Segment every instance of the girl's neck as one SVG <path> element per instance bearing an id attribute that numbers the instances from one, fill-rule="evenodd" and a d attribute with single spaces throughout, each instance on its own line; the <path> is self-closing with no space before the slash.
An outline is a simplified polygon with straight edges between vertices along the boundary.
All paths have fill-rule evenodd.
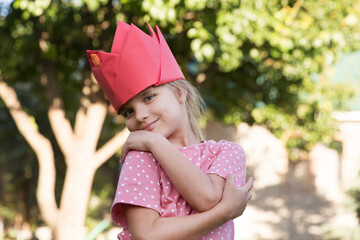
<path id="1" fill-rule="evenodd" d="M 196 138 L 195 134 L 191 131 L 191 134 L 186 135 L 182 137 L 176 138 L 172 138 L 168 139 L 175 147 L 180 148 L 188 146 L 195 144 L 197 144 L 201 142 L 200 140 Z"/>
<path id="2" fill-rule="evenodd" d="M 197 137 L 192 129 L 187 113 L 185 105 L 183 105 L 182 108 L 182 113 L 184 117 L 182 118 L 182 122 L 183 122 L 174 133 L 173 135 L 168 137 L 168 139 L 175 147 L 180 148 L 200 143 L 201 142 Z"/>

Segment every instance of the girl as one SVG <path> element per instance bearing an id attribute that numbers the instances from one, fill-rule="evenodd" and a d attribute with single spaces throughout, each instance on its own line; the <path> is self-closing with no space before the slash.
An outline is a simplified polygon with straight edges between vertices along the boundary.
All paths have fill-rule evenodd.
<path id="1" fill-rule="evenodd" d="M 245 155 L 241 147 L 234 143 L 223 140 L 219 142 L 203 140 L 201 131 L 196 122 L 201 113 L 202 100 L 194 87 L 186 81 L 177 63 L 159 29 L 156 34 L 149 24 L 150 37 L 134 26 L 119 22 L 115 35 L 111 53 L 96 51 L 88 51 L 88 57 L 95 77 L 117 112 L 123 115 L 130 134 L 122 149 L 121 160 L 123 164 L 111 212 L 114 223 L 125 228 L 117 237 L 121 239 L 234 239 L 234 227 L 232 219 L 241 215 L 251 197 L 252 178 L 245 185 Z"/>

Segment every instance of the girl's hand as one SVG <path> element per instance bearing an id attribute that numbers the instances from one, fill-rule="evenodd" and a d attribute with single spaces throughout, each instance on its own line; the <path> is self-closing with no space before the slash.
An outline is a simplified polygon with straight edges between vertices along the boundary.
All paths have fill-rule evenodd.
<path id="1" fill-rule="evenodd" d="M 228 221 L 235 218 L 241 216 L 246 208 L 248 202 L 252 197 L 251 191 L 253 184 L 253 178 L 249 178 L 244 186 L 237 188 L 234 184 L 234 176 L 230 174 L 226 176 L 226 182 L 224 187 L 222 199 L 218 205 L 223 209 L 224 216 Z"/>
<path id="2" fill-rule="evenodd" d="M 151 143 L 159 139 L 164 136 L 159 134 L 143 130 L 138 130 L 140 131 L 135 131 L 130 133 L 127 139 L 122 148 L 120 159 L 120 163 L 124 163 L 126 155 L 130 150 L 145 151 L 151 151 Z"/>

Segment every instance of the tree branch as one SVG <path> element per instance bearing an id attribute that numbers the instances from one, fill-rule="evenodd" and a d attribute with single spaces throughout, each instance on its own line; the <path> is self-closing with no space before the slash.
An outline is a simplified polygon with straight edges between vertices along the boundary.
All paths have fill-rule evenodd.
<path id="1" fill-rule="evenodd" d="M 65 159 L 67 159 L 73 149 L 74 145 L 74 136 L 72 127 L 69 120 L 66 118 L 62 100 L 59 93 L 59 88 L 56 82 L 54 65 L 51 62 L 43 61 L 42 65 L 43 67 L 43 72 L 41 75 L 41 83 L 45 86 L 46 90 L 46 95 L 50 105 L 48 113 L 48 116 L 52 130 L 54 134 L 60 148 L 65 156 Z"/>
<path id="2" fill-rule="evenodd" d="M 80 106 L 76 113 L 75 119 L 74 130 L 75 135 L 80 136 L 78 135 L 82 135 L 85 130 L 84 126 L 85 126 L 84 122 L 86 121 L 86 112 L 85 107 Z"/>
<path id="3" fill-rule="evenodd" d="M 54 227 L 58 212 L 58 209 L 55 198 L 55 178 L 56 174 L 54 160 L 54 155 L 50 141 L 38 132 L 36 124 L 28 114 L 22 109 L 21 104 L 18 99 L 15 90 L 9 86 L 3 81 L 2 76 L 0 76 L 0 98 L 2 99 L 9 110 L 12 117 L 19 131 L 34 151 L 37 157 L 39 165 L 39 175 L 37 191 L 37 198 L 39 206 L 45 221 L 50 227 Z"/>
<path id="4" fill-rule="evenodd" d="M 76 125 L 75 129 L 77 130 L 75 133 L 76 138 L 80 138 L 83 143 L 89 151 L 95 153 L 98 141 L 104 121 L 106 116 L 107 111 L 106 104 L 99 102 L 91 103 L 82 114 L 80 111 L 76 116 L 82 119 L 76 119 Z M 79 126 L 80 123 L 83 126 Z"/>

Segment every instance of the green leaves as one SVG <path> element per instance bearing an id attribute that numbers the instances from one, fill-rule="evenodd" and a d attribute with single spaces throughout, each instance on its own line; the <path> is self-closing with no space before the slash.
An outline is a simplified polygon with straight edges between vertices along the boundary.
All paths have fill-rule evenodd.
<path id="1" fill-rule="evenodd" d="M 195 11 L 199 11 L 203 10 L 206 6 L 207 2 L 207 0 L 185 0 L 184 3 L 185 1 L 185 6 L 190 10 Z"/>
<path id="2" fill-rule="evenodd" d="M 207 62 L 206 66 L 213 68 L 213 64 L 201 54 L 201 46 L 206 43 L 212 44 L 214 51 L 214 60 L 218 70 L 202 68 L 207 77 L 202 84 L 208 94 L 217 97 L 212 99 L 209 105 L 214 109 L 215 114 L 223 117 L 228 122 L 236 123 L 240 121 L 255 122 L 266 125 L 277 135 L 285 141 L 290 149 L 295 148 L 310 149 L 312 145 L 318 141 L 330 143 L 335 130 L 330 114 L 352 95 L 350 87 L 344 85 L 338 86 L 330 82 L 331 76 L 326 73 L 330 70 L 337 59 L 339 52 L 359 48 L 359 28 L 357 24 L 360 14 L 359 7 L 351 1 L 327 1 L 323 2 L 313 1 L 296 1 L 292 6 L 286 1 L 242 1 L 238 7 L 229 7 L 228 3 L 222 0 L 216 12 L 216 22 L 212 25 L 197 19 L 196 24 L 196 31 L 190 29 L 187 36 L 194 39 L 191 46 L 194 55 L 200 63 Z M 314 81 L 313 75 L 318 75 L 321 81 Z M 226 88 L 229 82 L 232 86 L 231 90 Z M 201 37 L 201 32 L 206 32 L 205 37 Z"/>
<path id="3" fill-rule="evenodd" d="M 40 58 L 57 64 L 57 76 L 69 105 L 73 105 L 74 99 L 81 91 L 82 80 L 89 69 L 85 57 L 85 49 L 98 49 L 109 51 L 117 20 L 133 22 L 143 29 L 148 21 L 153 25 L 160 25 L 165 37 L 189 80 L 197 81 L 202 89 L 209 108 L 214 115 L 229 123 L 245 122 L 264 124 L 285 141 L 289 142 L 289 148 L 298 147 L 306 149 L 316 141 L 330 138 L 332 124 L 330 116 L 331 111 L 341 107 L 355 92 L 347 87 L 335 85 L 330 82 L 332 65 L 337 61 L 339 52 L 353 51 L 360 49 L 360 4 L 349 0 L 340 1 L 332 0 L 325 1 L 251 0 L 238 1 L 232 0 L 176 0 L 164 1 L 160 0 L 128 1 L 89 0 L 52 2 L 46 1 L 15 0 L 12 6 L 14 11 L 0 25 L 2 26 L 0 53 L 12 60 L 2 59 L 0 70 L 7 79 L 26 82 L 36 85 L 41 81 L 35 80 L 39 70 L 33 66 Z M 289 130 L 298 134 L 288 134 Z M 293 140 L 294 136 L 302 140 Z M 27 75 L 27 79 L 20 78 Z"/>
<path id="4" fill-rule="evenodd" d="M 107 0 L 84 0 L 82 1 L 86 4 L 90 11 L 94 12 L 95 11 L 99 9 L 100 5 L 101 4 L 105 4 L 109 1 Z"/>
<path id="5" fill-rule="evenodd" d="M 24 19 L 28 19 L 30 16 L 34 16 L 36 17 L 42 15 L 44 12 L 49 6 L 51 2 L 51 0 L 31 0 L 33 1 L 27 0 L 15 0 L 13 4 L 13 8 L 15 9 L 19 9 L 23 10 L 23 15 Z"/>
<path id="6" fill-rule="evenodd" d="M 148 16 L 146 20 L 147 21 L 151 20 L 150 19 L 159 21 L 164 27 L 170 23 L 172 24 L 176 21 L 177 17 L 177 13 L 175 9 L 176 5 L 178 5 L 180 1 L 178 0 L 163 1 L 153 0 L 146 0 L 142 1 L 142 7 L 144 11 L 148 13 Z"/>

